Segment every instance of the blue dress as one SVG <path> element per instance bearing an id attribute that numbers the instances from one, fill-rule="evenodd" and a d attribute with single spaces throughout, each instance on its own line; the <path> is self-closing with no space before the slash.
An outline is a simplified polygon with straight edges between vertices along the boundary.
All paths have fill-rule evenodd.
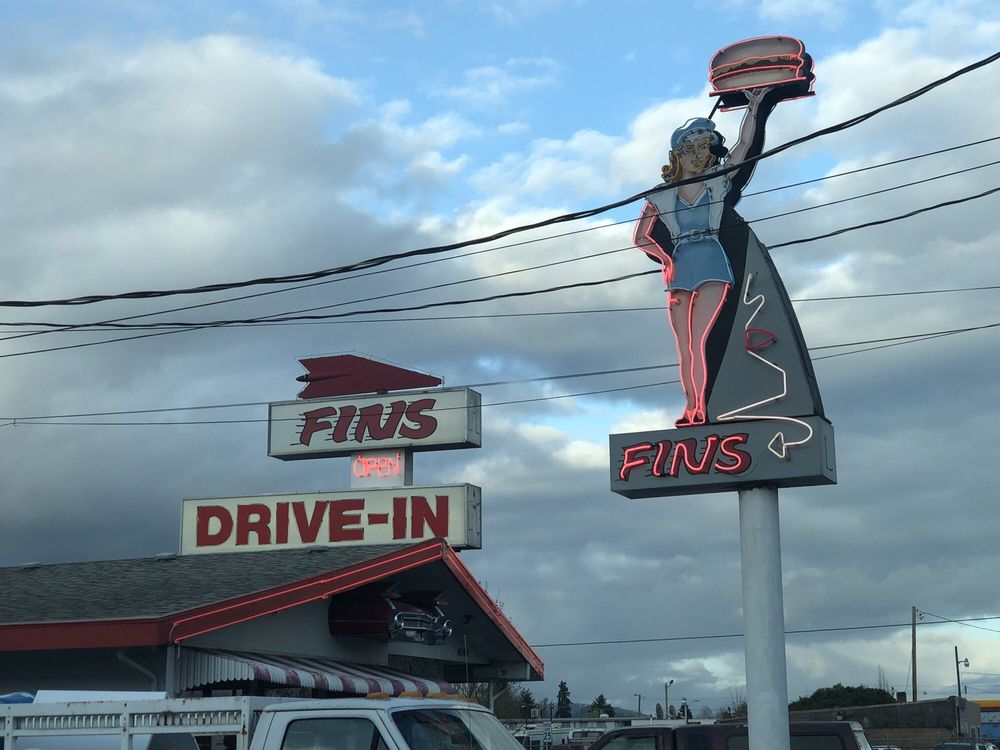
<path id="1" fill-rule="evenodd" d="M 678 237 L 674 238 L 674 276 L 667 289 L 694 291 L 701 285 L 710 281 L 718 281 L 733 285 L 733 274 L 727 257 L 717 237 L 719 233 L 711 231 L 710 226 L 708 190 L 703 190 L 698 199 L 693 205 L 688 205 L 678 193 L 675 199 L 676 219 L 681 231 Z"/>

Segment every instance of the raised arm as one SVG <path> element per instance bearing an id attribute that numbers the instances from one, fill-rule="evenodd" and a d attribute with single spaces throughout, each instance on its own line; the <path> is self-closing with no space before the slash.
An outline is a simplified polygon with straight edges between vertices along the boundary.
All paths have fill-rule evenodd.
<path id="1" fill-rule="evenodd" d="M 758 121 L 761 101 L 771 89 L 767 88 L 743 91 L 750 104 L 745 112 L 740 131 L 738 141 L 729 152 L 728 163 L 735 163 L 742 162 L 746 157 L 755 138 L 757 131 Z"/>
<path id="2" fill-rule="evenodd" d="M 726 160 L 727 165 L 740 163 L 761 153 L 763 149 L 766 121 L 780 97 L 767 95 L 776 90 L 772 88 L 762 88 L 744 92 L 749 103 L 742 122 L 738 141 L 731 150 Z M 730 173 L 730 196 L 734 198 L 734 202 L 738 201 L 742 190 L 752 176 L 756 161 Z"/>

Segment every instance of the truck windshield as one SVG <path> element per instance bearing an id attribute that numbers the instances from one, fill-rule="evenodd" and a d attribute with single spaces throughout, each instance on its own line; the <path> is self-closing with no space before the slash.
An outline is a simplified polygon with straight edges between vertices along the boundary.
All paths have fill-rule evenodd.
<path id="1" fill-rule="evenodd" d="M 473 710 L 428 708 L 393 712 L 392 718 L 411 750 L 523 750 L 523 748 L 493 715 L 483 711 Z"/>

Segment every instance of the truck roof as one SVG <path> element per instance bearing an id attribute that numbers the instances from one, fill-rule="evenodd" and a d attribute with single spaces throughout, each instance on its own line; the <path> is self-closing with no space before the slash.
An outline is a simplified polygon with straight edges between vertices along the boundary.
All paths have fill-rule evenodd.
<path id="1" fill-rule="evenodd" d="M 465 710 L 489 711 L 478 703 L 461 700 L 442 698 L 397 697 L 393 698 L 365 697 L 356 698 L 346 698 L 305 700 L 292 698 L 276 699 L 275 703 L 266 707 L 273 711 L 293 711 L 328 710 L 332 708 L 355 709 L 384 709 L 388 710 L 405 709 L 438 708 Z"/>

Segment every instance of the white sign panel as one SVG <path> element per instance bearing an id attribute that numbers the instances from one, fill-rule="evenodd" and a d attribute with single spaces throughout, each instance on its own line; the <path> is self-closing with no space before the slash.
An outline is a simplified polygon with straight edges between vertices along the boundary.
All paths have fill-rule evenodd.
<path id="1" fill-rule="evenodd" d="M 183 500 L 180 554 L 288 549 L 315 546 L 341 546 L 387 544 L 407 544 L 442 536 L 455 549 L 481 548 L 481 492 L 480 487 L 465 484 L 435 487 L 407 487 L 392 489 L 356 489 L 345 491 L 222 498 L 198 498 Z"/>
<path id="2" fill-rule="evenodd" d="M 345 456 L 363 450 L 402 448 L 425 450 L 477 447 L 481 445 L 481 395 L 468 388 L 402 392 L 372 396 L 356 396 L 271 403 L 269 410 L 269 455 L 284 460 Z"/>

